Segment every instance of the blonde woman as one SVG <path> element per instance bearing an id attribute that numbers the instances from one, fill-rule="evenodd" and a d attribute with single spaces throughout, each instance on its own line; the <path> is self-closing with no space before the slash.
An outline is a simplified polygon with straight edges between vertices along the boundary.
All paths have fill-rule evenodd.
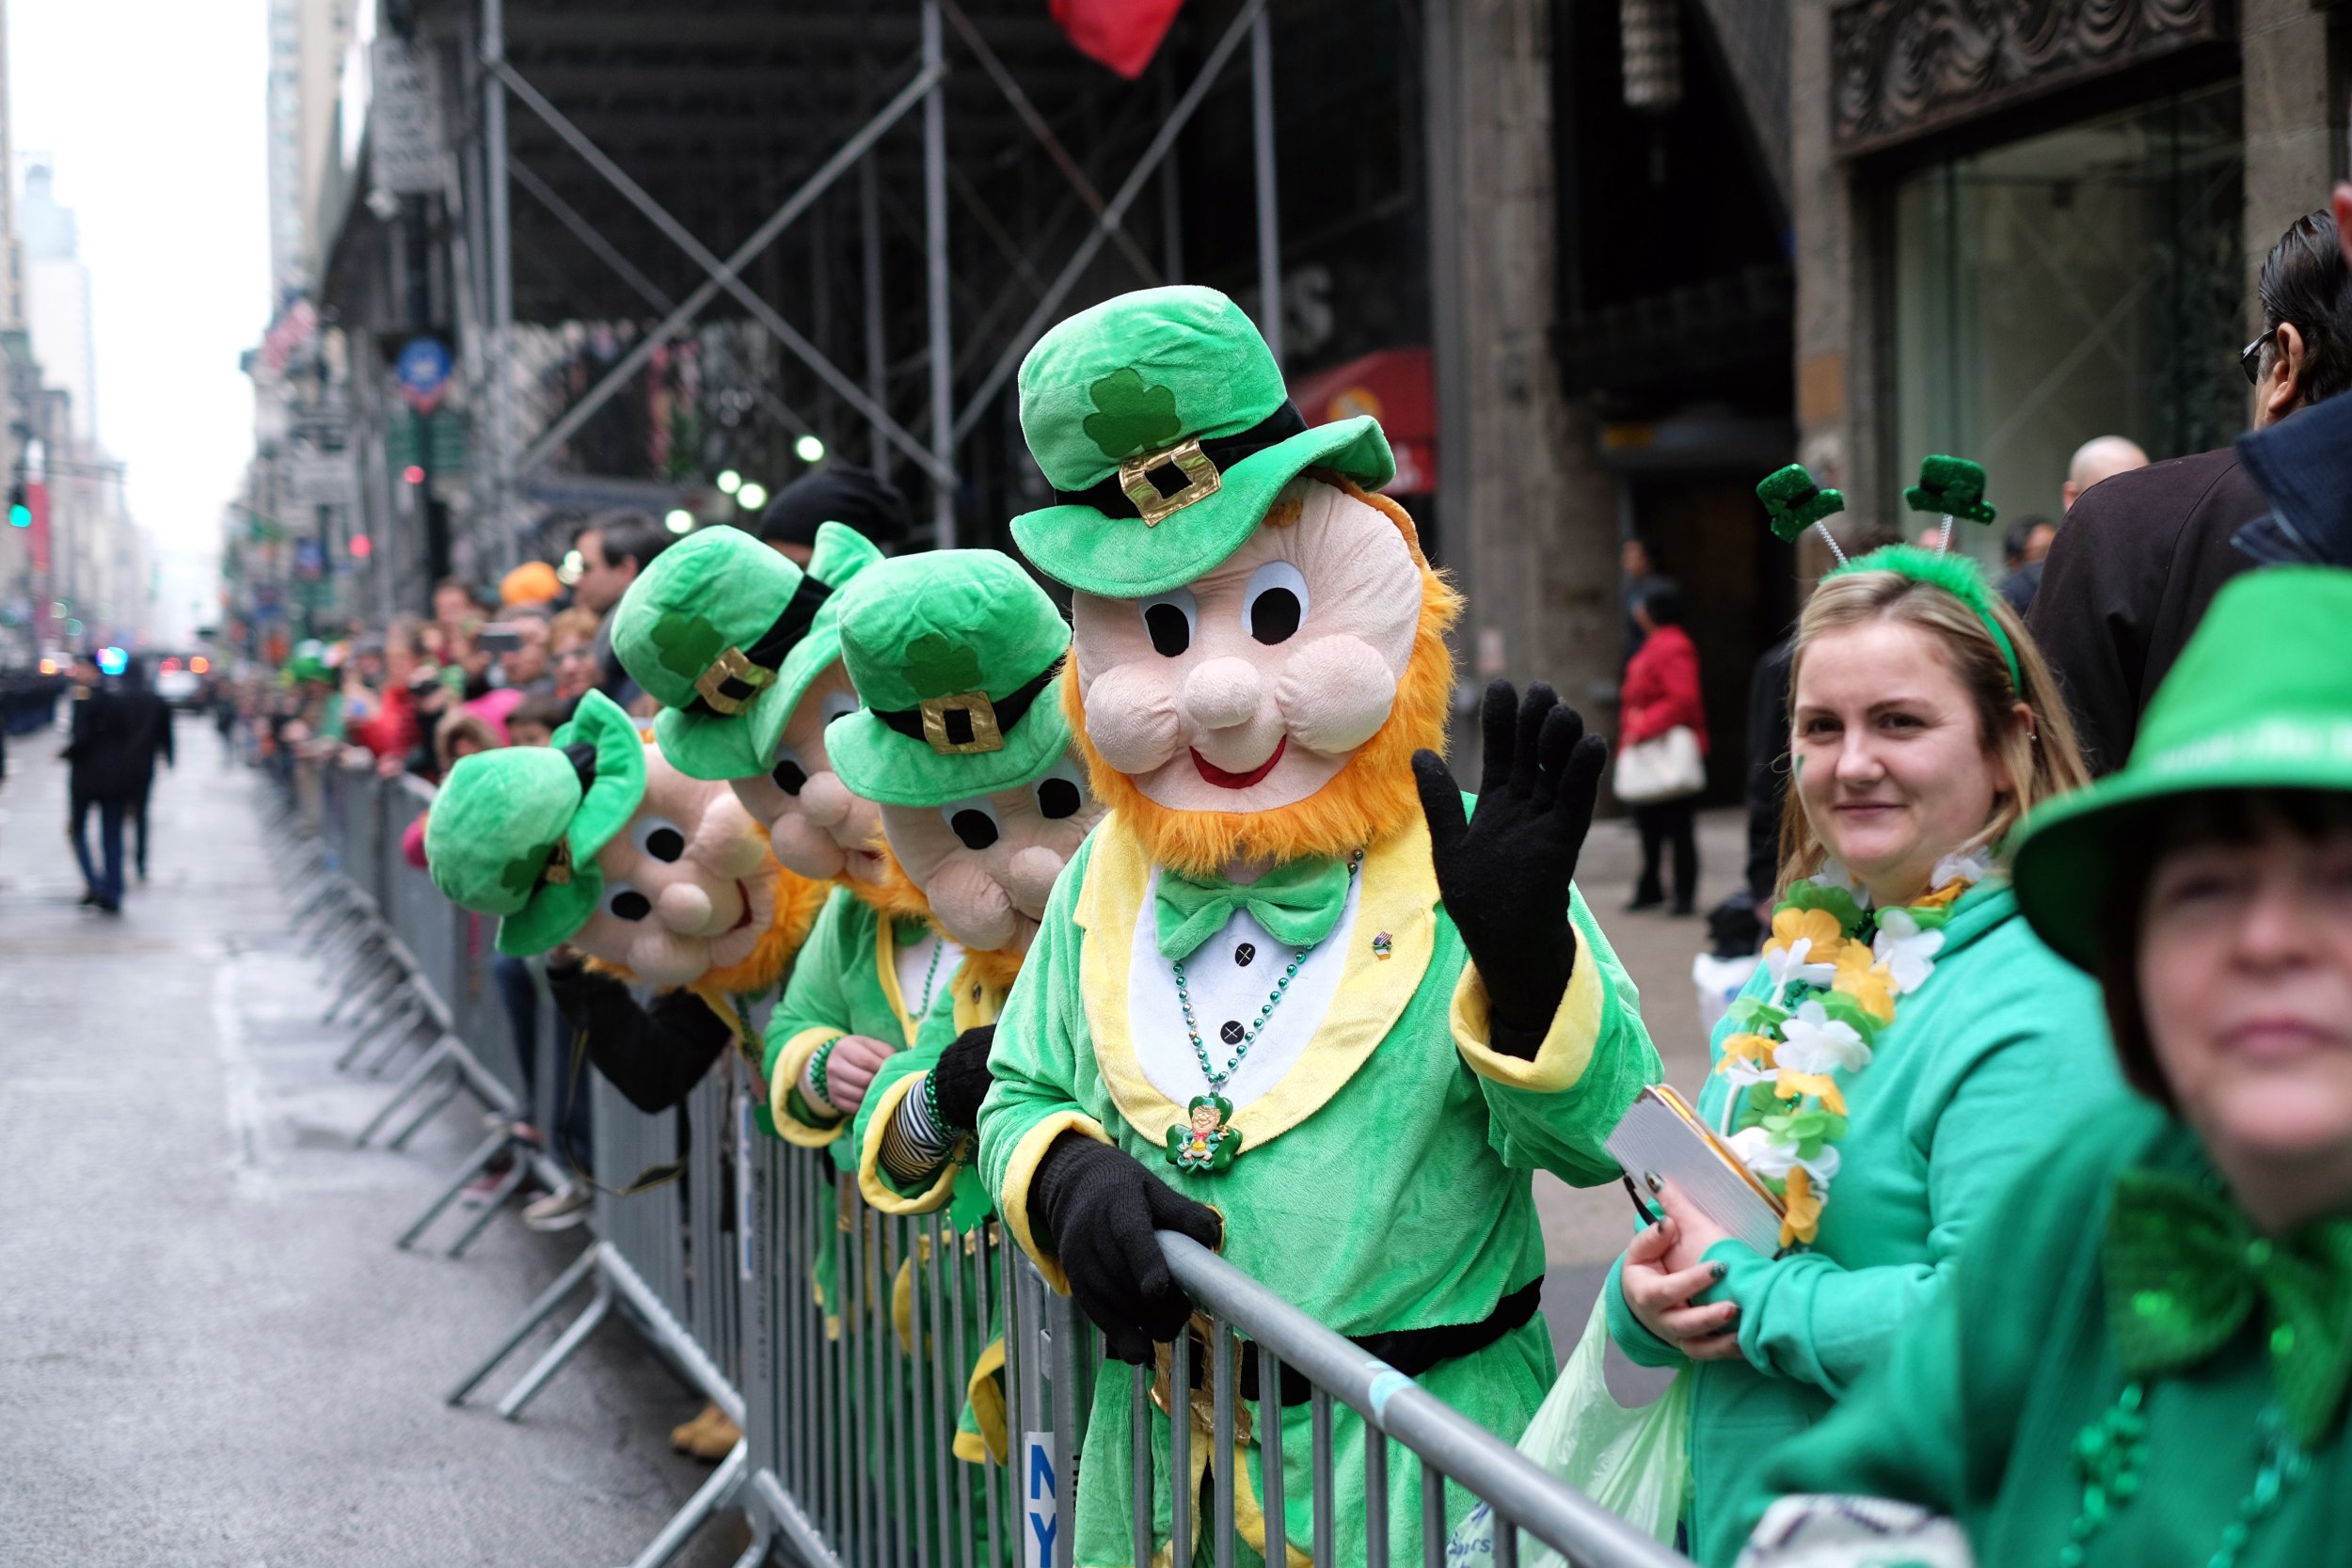
<path id="1" fill-rule="evenodd" d="M 2001 852 L 2026 810 L 2086 781 L 2084 766 L 2059 693 L 2022 625 L 1966 559 L 1895 546 L 1824 578 L 1800 620 L 1791 670 L 1792 783 L 1784 824 L 1781 894 L 1763 966 L 1713 1036 L 1711 1071 L 1696 1105 L 1786 1204 L 1780 1253 L 1770 1258 L 1724 1233 L 1670 1186 L 1652 1185 L 1663 1212 L 1619 1260 L 1606 1297 L 1611 1335 L 1637 1363 L 1689 1368 L 1692 1479 L 1683 1518 L 1690 1550 L 1706 1564 L 1729 1564 L 1744 1535 L 1735 1500 L 1779 1444 L 1813 1425 L 1888 1346 L 1942 1282 L 1958 1242 L 2059 1117 L 2118 1090 L 2095 986 L 2044 947 L 2019 915 Z"/>

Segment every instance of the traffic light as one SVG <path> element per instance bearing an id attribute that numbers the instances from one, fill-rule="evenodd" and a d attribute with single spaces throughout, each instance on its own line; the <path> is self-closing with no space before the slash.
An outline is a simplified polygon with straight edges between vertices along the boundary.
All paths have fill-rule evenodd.
<path id="1" fill-rule="evenodd" d="M 29 504 L 26 485 L 20 482 L 11 485 L 8 498 L 8 519 L 11 526 L 22 529 L 29 528 L 34 520 Z"/>

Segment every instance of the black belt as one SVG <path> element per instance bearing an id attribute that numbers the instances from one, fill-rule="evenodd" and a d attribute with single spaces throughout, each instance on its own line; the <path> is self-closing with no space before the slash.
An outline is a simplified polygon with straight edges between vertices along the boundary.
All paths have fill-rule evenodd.
<path id="1" fill-rule="evenodd" d="M 1286 400 L 1274 413 L 1249 429 L 1226 436 L 1200 439 L 1200 450 L 1220 471 L 1246 457 L 1277 445 L 1309 429 L 1295 405 Z M 1087 505 L 1109 517 L 1136 514 L 1136 502 L 1124 491 L 1120 471 L 1116 467 L 1109 476 L 1086 489 L 1055 492 L 1057 503 Z M 1152 484 L 1165 496 L 1181 491 L 1189 481 L 1165 464 L 1150 472 Z M 1173 483 L 1162 482 L 1163 470 L 1172 475 Z"/>
<path id="2" fill-rule="evenodd" d="M 1009 731 L 1057 678 L 1063 660 L 1058 657 L 1046 668 L 1001 699 L 992 699 L 989 705 L 1000 734 Z M 894 710 L 870 709 L 874 717 L 894 730 L 914 739 L 927 739 L 927 731 L 921 707 Z M 968 713 L 951 708 L 945 717 L 950 741 L 961 746 L 973 739 Z M 958 734 L 957 721 L 961 720 L 962 733 Z"/>
<path id="3" fill-rule="evenodd" d="M 1540 1276 L 1503 1298 L 1486 1319 L 1471 1323 L 1436 1326 L 1348 1337 L 1351 1342 L 1407 1377 L 1418 1378 L 1442 1363 L 1483 1351 L 1534 1318 L 1538 1308 L 1543 1280 Z M 1253 1402 L 1260 1400 L 1259 1353 L 1256 1344 L 1245 1340 L 1240 1347 L 1238 1392 L 1241 1399 Z M 1311 1397 L 1312 1386 L 1305 1375 L 1285 1363 L 1280 1369 L 1280 1403 L 1286 1407 L 1305 1404 Z M 1193 1337 L 1189 1384 L 1195 1388 L 1206 1386 L 1207 1343 L 1196 1331 L 1186 1329 Z"/>
<path id="4" fill-rule="evenodd" d="M 833 592 L 828 584 L 804 574 L 776 621 L 753 644 L 741 650 L 747 662 L 774 674 L 787 656 L 808 632 L 817 612 Z M 748 702 L 763 689 L 731 677 L 722 682 L 721 690 L 730 699 L 739 703 Z M 685 707 L 685 711 L 713 715 L 719 711 L 699 692 Z"/>

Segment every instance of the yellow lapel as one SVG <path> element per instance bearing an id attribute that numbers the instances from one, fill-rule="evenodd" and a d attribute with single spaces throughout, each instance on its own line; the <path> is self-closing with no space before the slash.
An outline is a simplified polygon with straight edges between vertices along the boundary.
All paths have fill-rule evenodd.
<path id="1" fill-rule="evenodd" d="M 877 911 L 876 963 L 881 988 L 886 1004 L 901 1028 L 901 1049 L 911 1049 L 915 1043 L 919 1022 L 911 1017 L 904 1003 L 898 979 L 896 959 L 897 945 L 893 915 Z"/>
<path id="2" fill-rule="evenodd" d="M 1363 886 L 1338 990 L 1308 1049 L 1273 1089 L 1241 1109 L 1232 1119 L 1245 1153 L 1303 1122 L 1339 1091 L 1389 1035 L 1418 988 L 1433 956 L 1438 895 L 1425 824 L 1417 815 L 1406 828 L 1369 850 L 1362 869 Z M 1151 918 L 1146 904 L 1152 867 L 1141 847 L 1114 813 L 1098 828 L 1073 918 L 1086 933 L 1081 951 L 1081 984 L 1099 1071 L 1115 1105 L 1137 1132 L 1155 1145 L 1186 1118 L 1183 1107 L 1164 1096 L 1143 1072 L 1129 1029 L 1129 970 L 1138 920 Z M 1387 957 L 1375 951 L 1375 938 L 1389 938 Z"/>

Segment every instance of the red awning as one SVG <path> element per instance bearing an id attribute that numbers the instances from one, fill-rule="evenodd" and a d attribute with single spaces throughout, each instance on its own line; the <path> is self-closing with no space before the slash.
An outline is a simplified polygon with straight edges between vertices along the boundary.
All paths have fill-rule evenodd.
<path id="1" fill-rule="evenodd" d="M 1377 351 L 1346 363 L 1304 376 L 1291 385 L 1292 399 L 1310 426 L 1360 415 L 1377 418 L 1394 453 L 1398 472 L 1387 490 L 1401 495 L 1430 494 L 1437 486 L 1437 424 L 1431 355 L 1427 347 L 1414 346 Z"/>

